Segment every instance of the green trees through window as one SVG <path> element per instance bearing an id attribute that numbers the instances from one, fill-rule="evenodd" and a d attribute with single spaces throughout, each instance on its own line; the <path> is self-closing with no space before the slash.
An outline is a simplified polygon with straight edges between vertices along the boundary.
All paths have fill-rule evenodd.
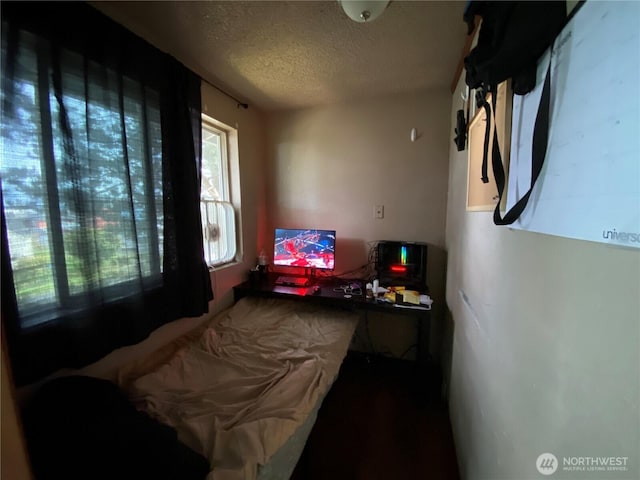
<path id="1" fill-rule="evenodd" d="M 67 51 L 61 52 L 66 69 L 60 76 L 60 99 L 52 85 L 53 75 L 43 53 L 38 51 L 34 38 L 23 44 L 27 50 L 21 53 L 22 62 L 15 73 L 11 92 L 2 91 L 1 166 L 3 201 L 15 287 L 21 317 L 26 319 L 47 311 L 51 306 L 74 309 L 74 295 L 101 289 L 114 299 L 124 295 L 132 283 L 160 276 L 163 238 L 162 169 L 162 148 L 159 99 L 156 92 L 136 81 L 122 76 Z M 90 81 L 95 76 L 100 77 L 100 82 Z"/>

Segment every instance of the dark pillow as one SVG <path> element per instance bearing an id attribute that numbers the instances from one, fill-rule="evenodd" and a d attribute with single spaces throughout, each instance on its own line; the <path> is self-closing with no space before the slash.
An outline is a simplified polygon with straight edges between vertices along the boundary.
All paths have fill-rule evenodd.
<path id="1" fill-rule="evenodd" d="M 122 479 L 203 480 L 209 471 L 209 464 L 205 458 L 178 441 L 175 430 L 156 421 L 144 413 L 136 410 L 124 393 L 113 382 L 85 376 L 72 376 L 52 380 L 38 390 L 24 412 L 23 418 L 28 448 L 34 473 L 37 480 L 58 479 L 93 479 L 106 480 Z"/>

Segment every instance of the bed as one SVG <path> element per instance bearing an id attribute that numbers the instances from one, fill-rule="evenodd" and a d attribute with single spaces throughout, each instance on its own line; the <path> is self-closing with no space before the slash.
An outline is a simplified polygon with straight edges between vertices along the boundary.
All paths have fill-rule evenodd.
<path id="1" fill-rule="evenodd" d="M 311 430 L 321 403 L 338 373 L 357 323 L 357 315 L 352 312 L 313 305 L 293 300 L 245 297 L 196 331 L 177 340 L 148 358 L 119 372 L 118 382 L 138 408 L 162 423 L 176 429 L 179 440 L 209 460 L 210 470 L 206 480 L 263 480 L 289 478 Z"/>

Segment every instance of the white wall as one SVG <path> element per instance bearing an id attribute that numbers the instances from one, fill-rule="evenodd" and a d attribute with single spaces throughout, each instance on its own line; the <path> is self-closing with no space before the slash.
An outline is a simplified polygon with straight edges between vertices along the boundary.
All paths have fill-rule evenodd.
<path id="1" fill-rule="evenodd" d="M 270 115 L 269 120 L 269 199 L 272 218 L 275 225 L 309 225 L 338 229 L 338 240 L 360 242 L 364 253 L 364 241 L 387 239 L 425 241 L 442 247 L 444 243 L 448 144 L 448 124 L 443 120 L 448 113 L 449 97 L 443 90 L 377 98 L 373 100 L 315 108 Z M 355 259 L 337 252 L 338 269 L 348 268 L 365 259 L 362 255 Z M 373 218 L 374 204 L 384 204 L 386 216 L 381 221 Z M 414 144 L 410 140 L 410 129 L 416 127 L 420 136 Z"/>
<path id="2" fill-rule="evenodd" d="M 639 356 L 640 334 L 640 254 L 636 251 L 493 226 L 490 212 L 465 212 L 467 152 L 459 152 L 452 146 L 450 156 L 446 240 L 448 263 L 446 297 L 455 327 L 451 376 L 450 411 L 462 479 L 530 479 L 545 478 L 536 471 L 536 459 L 541 453 L 551 452 L 563 463 L 563 457 L 611 456 L 628 458 L 628 472 L 563 472 L 561 467 L 551 478 L 638 478 L 640 474 Z M 452 129 L 463 83 L 461 78 L 451 106 Z"/>
<path id="3" fill-rule="evenodd" d="M 336 229 L 337 233 L 336 273 L 348 271 L 367 263 L 368 243 L 380 240 L 419 241 L 429 243 L 428 280 L 432 295 L 436 300 L 435 323 L 443 317 L 445 268 L 444 239 L 447 186 L 449 91 L 440 89 L 306 109 L 268 115 L 268 199 L 271 228 L 276 227 Z M 401 323 L 381 322 L 387 329 L 383 336 L 388 338 L 398 333 Z M 384 219 L 373 219 L 373 209 L 376 204 L 384 204 Z M 419 138 L 414 142 L 409 141 L 411 128 L 417 128 Z M 268 236 L 267 252 L 273 252 L 273 239 Z"/>

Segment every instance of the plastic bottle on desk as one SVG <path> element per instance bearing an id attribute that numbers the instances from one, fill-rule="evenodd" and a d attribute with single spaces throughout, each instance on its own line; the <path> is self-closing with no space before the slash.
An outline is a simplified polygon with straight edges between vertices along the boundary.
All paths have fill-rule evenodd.
<path id="1" fill-rule="evenodd" d="M 258 257 L 258 269 L 261 275 L 264 276 L 267 274 L 268 266 L 268 258 L 264 250 L 261 250 L 261 251 Z"/>
<path id="2" fill-rule="evenodd" d="M 370 300 L 375 298 L 374 297 L 373 288 L 371 283 L 367 283 L 366 286 L 366 298 Z"/>

